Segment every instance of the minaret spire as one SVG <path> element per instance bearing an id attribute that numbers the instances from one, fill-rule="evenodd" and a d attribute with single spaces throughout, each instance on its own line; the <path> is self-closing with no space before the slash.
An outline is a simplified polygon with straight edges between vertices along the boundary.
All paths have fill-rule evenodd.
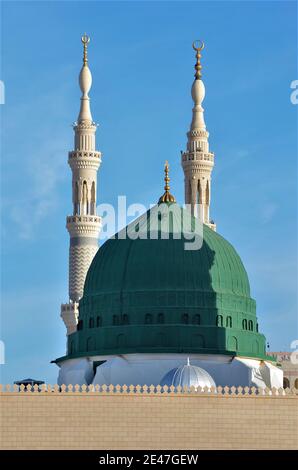
<path id="1" fill-rule="evenodd" d="M 87 57 L 88 45 L 91 39 L 85 33 L 81 40 L 83 44 L 83 65 L 79 77 L 79 84 L 82 92 L 81 101 L 81 105 L 79 114 L 78 118 L 78 122 L 92 122 L 92 117 L 90 107 L 90 99 L 88 94 L 91 88 L 92 84 L 92 75 L 88 65 L 88 55 Z"/>
<path id="2" fill-rule="evenodd" d="M 92 84 L 92 76 L 88 64 L 88 46 L 90 39 L 85 33 L 81 40 L 83 44 L 83 64 L 79 76 L 79 83 L 82 94 L 81 99 L 81 104 L 78 119 L 73 126 L 75 135 L 74 142 L 74 150 L 69 152 L 68 162 L 72 171 L 72 192 L 73 214 L 67 217 L 67 227 L 70 237 L 69 260 L 69 303 L 61 305 L 61 315 L 67 328 L 67 334 L 73 333 L 77 329 L 78 311 L 78 303 L 83 294 L 83 289 L 86 275 L 92 260 L 98 249 L 98 239 L 101 226 L 101 219 L 96 212 L 97 172 L 101 163 L 101 153 L 96 150 L 96 134 L 97 126 L 93 121 L 90 108 L 90 99 L 88 94 Z"/>
<path id="3" fill-rule="evenodd" d="M 165 191 L 163 195 L 159 198 L 159 204 L 161 203 L 172 202 L 176 202 L 175 197 L 171 194 L 170 193 L 170 188 L 169 184 L 170 180 L 169 175 L 169 165 L 167 160 L 165 163 L 164 169 L 165 175 L 164 179 L 165 183 L 164 189 Z"/>
<path id="4" fill-rule="evenodd" d="M 192 86 L 191 93 L 194 104 L 192 111 L 192 119 L 189 132 L 187 134 L 188 139 L 186 152 L 181 152 L 182 162 L 185 178 L 185 203 L 191 206 L 192 214 L 198 217 L 201 221 L 215 230 L 215 224 L 210 219 L 209 215 L 211 188 L 211 175 L 214 164 L 214 154 L 209 151 L 209 144 L 208 140 L 209 134 L 206 128 L 204 117 L 204 108 L 201 106 L 205 96 L 205 87 L 202 78 L 201 52 L 204 48 L 204 43 L 199 40 L 193 43 L 192 47 L 196 52 L 195 79 Z"/>

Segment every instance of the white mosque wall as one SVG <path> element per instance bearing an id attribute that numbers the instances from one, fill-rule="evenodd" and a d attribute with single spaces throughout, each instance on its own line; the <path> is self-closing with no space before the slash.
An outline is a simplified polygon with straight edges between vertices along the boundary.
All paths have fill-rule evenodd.
<path id="1" fill-rule="evenodd" d="M 188 356 L 190 359 L 190 363 L 207 371 L 211 376 L 217 386 L 251 386 L 266 388 L 283 387 L 283 373 L 281 369 L 270 363 L 254 359 L 215 355 L 159 354 L 131 354 L 120 356 L 98 356 L 90 358 L 84 358 L 68 360 L 61 364 L 61 368 L 59 373 L 58 384 L 95 384 L 102 385 L 106 384 L 121 385 L 159 385 L 166 374 L 172 369 L 186 364 Z M 97 367 L 94 377 L 93 362 L 101 360 L 107 361 Z"/>
<path id="2" fill-rule="evenodd" d="M 80 358 L 78 359 L 71 359 L 66 361 L 61 364 L 57 381 L 58 385 L 67 384 L 77 384 L 81 385 L 86 384 L 90 384 L 94 377 L 93 366 L 93 362 L 86 358 Z"/>

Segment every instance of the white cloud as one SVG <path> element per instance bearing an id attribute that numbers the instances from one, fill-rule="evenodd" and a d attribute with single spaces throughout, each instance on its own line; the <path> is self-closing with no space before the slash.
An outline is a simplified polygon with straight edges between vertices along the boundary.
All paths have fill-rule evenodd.
<path id="1" fill-rule="evenodd" d="M 35 111 L 32 116 L 32 96 L 26 96 L 14 106 L 7 102 L 3 151 L 3 170 L 8 182 L 3 203 L 11 220 L 17 227 L 16 233 L 20 238 L 28 240 L 34 238 L 37 229 L 47 216 L 55 210 L 59 201 L 59 186 L 67 177 L 71 178 L 67 162 L 67 147 L 72 136 L 71 126 L 64 125 L 68 115 L 69 103 L 68 104 L 70 84 L 67 80 L 63 81 L 61 86 L 55 88 L 34 96 Z M 11 168 L 11 162 L 18 162 L 16 176 Z M 15 135 L 23 137 L 15 140 Z M 79 106 L 79 90 L 78 92 L 78 108 Z M 9 144 L 14 140 L 14 146 Z M 62 75 L 67 73 L 64 69 Z M 27 116 L 31 116 L 29 121 Z"/>
<path id="2" fill-rule="evenodd" d="M 278 209 L 278 205 L 276 203 L 272 202 L 270 202 L 263 204 L 260 208 L 261 223 L 265 224 L 269 223 L 274 217 Z"/>
<path id="3" fill-rule="evenodd" d="M 11 220 L 18 226 L 18 234 L 21 239 L 33 239 L 37 228 L 53 210 L 57 207 L 59 201 L 58 192 L 58 185 L 62 183 L 67 176 L 67 158 L 65 154 L 65 143 L 54 143 L 45 145 L 28 158 L 27 165 L 28 165 L 24 188 L 22 188 L 22 194 L 18 193 L 18 197 L 9 201 Z"/>

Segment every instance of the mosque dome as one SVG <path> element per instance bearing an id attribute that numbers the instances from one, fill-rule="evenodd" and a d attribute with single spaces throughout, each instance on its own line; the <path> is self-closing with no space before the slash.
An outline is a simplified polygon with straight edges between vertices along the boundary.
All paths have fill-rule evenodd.
<path id="1" fill-rule="evenodd" d="M 182 388 L 187 387 L 187 388 L 194 387 L 197 389 L 199 387 L 205 387 L 207 386 L 210 390 L 210 387 L 217 387 L 213 379 L 207 371 L 197 366 L 191 364 L 188 357 L 187 363 L 181 366 L 171 369 L 164 377 L 161 382 L 161 385 L 173 386 L 176 387 L 181 386 Z"/>
<path id="2" fill-rule="evenodd" d="M 178 238 L 182 220 L 185 227 L 193 227 L 198 220 L 176 203 L 171 202 L 158 205 L 144 214 L 102 245 L 93 259 L 86 278 L 83 296 L 79 304 L 79 321 L 77 331 L 68 336 L 68 357 L 75 357 L 138 353 L 184 353 L 240 355 L 250 357 L 265 357 L 265 337 L 258 333 L 255 302 L 251 297 L 248 277 L 240 257 L 230 243 L 206 225 L 202 225 L 202 246 L 198 249 L 184 249 L 189 238 L 186 231 Z M 171 207 L 168 218 L 168 239 L 162 239 L 163 224 L 166 220 L 165 214 L 160 213 L 161 207 Z M 155 210 L 158 216 L 152 216 Z"/>

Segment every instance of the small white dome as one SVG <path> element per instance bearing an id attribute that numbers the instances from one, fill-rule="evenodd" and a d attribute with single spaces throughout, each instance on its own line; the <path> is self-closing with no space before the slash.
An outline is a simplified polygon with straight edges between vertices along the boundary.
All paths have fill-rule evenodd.
<path id="1" fill-rule="evenodd" d="M 187 364 L 181 366 L 173 369 L 168 372 L 163 378 L 161 382 L 161 385 L 173 386 L 177 387 L 178 386 L 191 388 L 192 386 L 196 388 L 201 387 L 217 387 L 213 379 L 208 372 L 201 368 L 197 366 L 191 365 L 188 357 Z"/>

